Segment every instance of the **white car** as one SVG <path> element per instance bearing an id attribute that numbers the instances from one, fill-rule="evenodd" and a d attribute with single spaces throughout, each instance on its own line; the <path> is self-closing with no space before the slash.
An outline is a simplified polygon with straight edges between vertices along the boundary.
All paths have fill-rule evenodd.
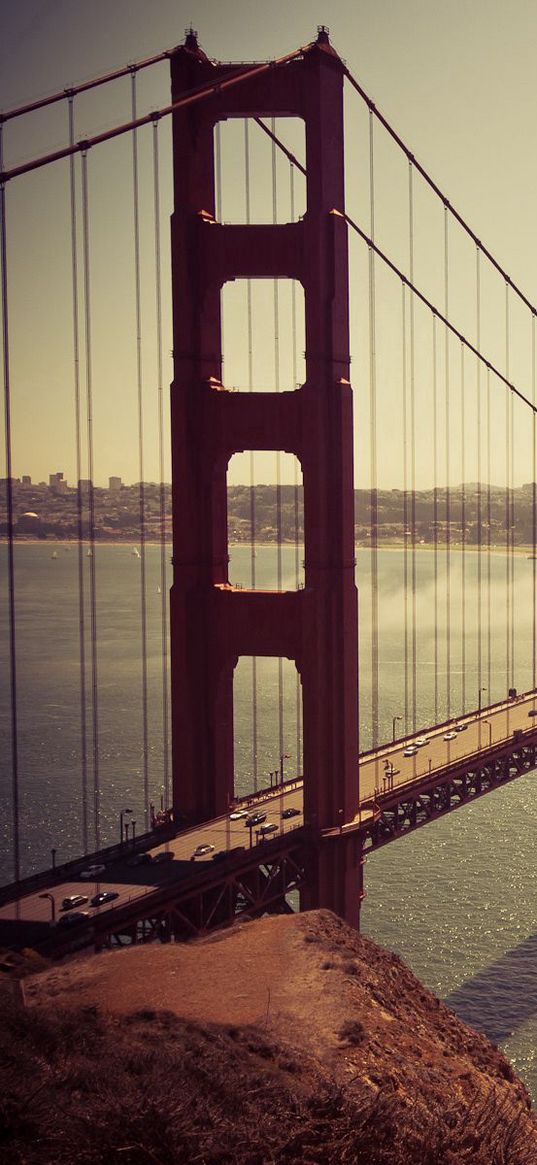
<path id="1" fill-rule="evenodd" d="M 79 875 L 81 879 L 87 880 L 91 880 L 96 878 L 105 871 L 106 868 L 104 864 L 95 864 L 82 871 Z"/>
<path id="2" fill-rule="evenodd" d="M 418 750 L 417 745 L 411 745 L 404 750 L 403 755 L 408 757 L 417 755 Z"/>
<path id="3" fill-rule="evenodd" d="M 427 736 L 423 736 L 415 739 L 415 744 L 418 748 L 428 744 L 430 742 L 430 738 Z"/>
<path id="4" fill-rule="evenodd" d="M 242 809 L 237 809 L 229 814 L 229 819 L 232 821 L 241 820 L 248 816 L 248 810 Z"/>
<path id="5" fill-rule="evenodd" d="M 456 739 L 456 735 L 457 735 L 455 731 L 451 731 L 447 733 L 443 736 L 444 741 L 450 741 Z"/>

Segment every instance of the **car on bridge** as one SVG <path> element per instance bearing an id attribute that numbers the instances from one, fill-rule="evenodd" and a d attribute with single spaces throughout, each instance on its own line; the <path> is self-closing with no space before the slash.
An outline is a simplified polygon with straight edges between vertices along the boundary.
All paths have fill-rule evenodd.
<path id="1" fill-rule="evenodd" d="M 259 831 L 262 837 L 273 833 L 278 831 L 278 824 L 273 822 L 269 822 L 261 826 L 260 831 Z"/>
<path id="2" fill-rule="evenodd" d="M 63 899 L 61 907 L 61 911 L 68 911 L 76 907 L 87 903 L 88 899 L 87 895 L 77 894 L 73 894 Z"/>
<path id="3" fill-rule="evenodd" d="M 214 851 L 214 845 L 206 843 L 203 843 L 198 845 L 191 856 L 191 860 L 194 860 L 198 857 L 202 857 Z"/>
<path id="4" fill-rule="evenodd" d="M 245 818 L 245 827 L 252 828 L 261 824 L 266 821 L 267 814 L 260 811 L 258 811 Z"/>
<path id="5" fill-rule="evenodd" d="M 114 900 L 119 897 L 119 892 L 115 891 L 102 891 L 94 896 L 91 900 L 90 904 L 94 907 L 98 907 Z"/>
<path id="6" fill-rule="evenodd" d="M 457 735 L 455 731 L 449 731 L 444 735 L 443 740 L 448 742 L 452 740 L 456 739 L 456 735 Z"/>
<path id="7" fill-rule="evenodd" d="M 236 809 L 229 814 L 229 819 L 232 821 L 240 820 L 248 816 L 248 810 L 244 809 Z"/>
<path id="8" fill-rule="evenodd" d="M 457 724 L 455 727 L 455 732 L 458 733 L 465 731 L 468 727 L 468 723 L 460 723 L 462 724 Z"/>
<path id="9" fill-rule="evenodd" d="M 418 753 L 418 748 L 415 744 L 411 745 L 404 749 L 403 755 L 407 757 L 414 756 Z"/>
<path id="10" fill-rule="evenodd" d="M 415 746 L 419 748 L 426 745 L 430 743 L 430 737 L 425 735 L 415 739 Z"/>
<path id="11" fill-rule="evenodd" d="M 57 926 L 64 928 L 73 927 L 81 924 L 89 920 L 91 916 L 88 911 L 72 911 L 74 912 L 63 915 L 59 920 Z"/>
<path id="12" fill-rule="evenodd" d="M 300 815 L 300 809 L 293 807 L 288 807 L 282 811 L 282 818 L 287 820 L 295 816 Z"/>
<path id="13" fill-rule="evenodd" d="M 153 864 L 161 864 L 166 863 L 174 859 L 174 852 L 167 850 L 157 852 L 152 858 Z"/>

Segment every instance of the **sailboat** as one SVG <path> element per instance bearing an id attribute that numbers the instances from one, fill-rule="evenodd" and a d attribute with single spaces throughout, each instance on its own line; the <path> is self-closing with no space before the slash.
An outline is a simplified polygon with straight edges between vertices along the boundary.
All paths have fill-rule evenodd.
<path id="1" fill-rule="evenodd" d="M 56 550 L 54 550 L 51 555 L 52 560 L 53 559 L 57 559 L 58 558 L 58 554 Z"/>
<path id="2" fill-rule="evenodd" d="M 135 547 L 133 547 L 131 551 L 131 555 L 139 559 L 141 556 L 139 550 Z"/>

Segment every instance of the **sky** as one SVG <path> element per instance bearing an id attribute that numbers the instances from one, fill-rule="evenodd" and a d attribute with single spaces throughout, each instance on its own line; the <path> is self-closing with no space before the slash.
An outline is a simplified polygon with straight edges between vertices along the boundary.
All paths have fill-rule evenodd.
<path id="1" fill-rule="evenodd" d="M 529 2 L 409 0 L 333 0 L 330 5 L 303 0 L 273 2 L 145 0 L 0 0 L 0 107 L 4 110 L 179 44 L 192 23 L 208 56 L 222 60 L 258 60 L 280 56 L 315 38 L 318 23 L 328 25 L 332 42 L 354 75 L 461 214 L 531 301 L 537 302 L 537 241 L 534 227 L 537 186 L 535 137 L 537 8 Z M 410 300 L 403 333 L 400 283 L 375 264 L 375 400 L 372 406 L 370 279 L 367 248 L 351 239 L 351 327 L 355 405 L 356 484 L 398 488 L 413 470 L 416 488 L 431 486 L 432 430 L 438 439 L 437 480 L 474 480 L 487 471 L 500 483 L 510 468 L 505 426 L 509 419 L 504 389 L 493 375 L 488 388 L 474 361 L 439 326 L 434 340 L 431 316 L 416 304 L 413 315 L 415 370 L 410 363 Z M 128 140 L 88 158 L 91 235 L 91 374 L 94 410 L 95 480 L 103 485 L 113 473 L 128 481 L 159 479 L 152 153 L 149 131 L 139 137 L 141 241 L 142 392 L 144 441 L 140 462 L 133 258 L 132 160 Z M 8 288 L 14 474 L 44 480 L 57 469 L 76 482 L 73 376 L 73 320 L 68 166 L 60 163 L 44 172 L 14 180 L 7 190 Z M 481 271 L 481 348 L 492 362 L 532 396 L 531 319 L 506 294 L 483 264 Z M 404 270 L 409 268 L 408 164 L 375 128 L 375 238 Z M 445 243 L 443 214 L 416 180 L 414 186 L 414 274 L 426 293 L 442 310 L 445 296 Z M 360 102 L 348 99 L 347 210 L 370 232 L 369 121 Z M 476 340 L 476 251 L 449 227 L 449 311 L 471 342 Z M 66 142 L 65 110 L 5 127 L 4 158 L 6 166 Z M 167 418 L 170 359 L 168 220 L 171 211 L 169 133 L 163 124 L 160 131 L 161 233 L 163 296 L 163 402 Z M 224 383 L 244 390 L 247 377 L 244 348 L 245 286 L 226 287 L 224 299 Z M 277 298 L 282 340 L 278 380 L 291 389 L 301 377 L 301 290 L 280 286 Z M 130 117 L 129 81 L 76 103 L 77 137 Z M 276 374 L 270 319 L 275 300 L 273 286 L 256 290 L 254 372 L 257 388 L 270 387 Z M 226 222 L 244 215 L 236 127 L 225 125 L 220 142 L 223 180 L 221 211 Z M 512 480 L 531 480 L 531 424 L 529 410 L 516 406 L 510 422 L 516 455 Z M 167 64 L 140 76 L 138 108 L 155 108 L 168 101 Z M 270 184 L 270 150 L 252 137 L 252 155 L 261 191 Z M 81 177 L 77 168 L 79 332 L 82 349 Z M 404 452 L 401 435 L 410 418 L 409 384 L 413 380 L 415 449 Z M 250 460 L 246 454 L 230 465 L 229 482 L 248 480 Z M 270 461 L 255 453 L 254 480 L 270 480 Z M 292 481 L 296 467 L 280 458 L 281 479 Z M 83 425 L 81 473 L 90 476 Z M 88 365 L 80 351 L 81 391 L 84 398 Z M 296 360 L 289 328 L 293 310 L 297 320 Z M 371 435 L 377 426 L 376 469 L 371 460 Z M 439 393 L 436 422 L 431 398 L 434 379 Z M 169 479 L 168 438 L 165 434 L 165 477 Z M 287 216 L 284 193 L 279 194 L 280 214 Z M 299 178 L 295 214 L 300 213 Z"/>

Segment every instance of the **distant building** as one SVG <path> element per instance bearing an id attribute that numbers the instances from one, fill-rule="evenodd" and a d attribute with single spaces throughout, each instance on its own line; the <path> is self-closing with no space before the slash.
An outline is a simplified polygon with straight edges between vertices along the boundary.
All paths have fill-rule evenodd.
<path id="1" fill-rule="evenodd" d="M 23 485 L 27 486 L 31 486 L 32 482 L 31 476 L 27 475 L 23 475 L 21 480 Z"/>
<path id="2" fill-rule="evenodd" d="M 90 479 L 79 479 L 78 484 L 78 489 L 81 494 L 89 494 L 92 489 L 92 483 Z"/>
<path id="3" fill-rule="evenodd" d="M 113 493 L 117 493 L 121 491 L 122 485 L 122 481 L 121 477 L 115 476 L 110 476 L 109 479 L 109 491 Z"/>
<path id="4" fill-rule="evenodd" d="M 64 478 L 63 472 L 57 472 L 49 475 L 49 488 L 52 492 L 57 493 L 64 492 L 67 488 L 67 482 Z"/>

